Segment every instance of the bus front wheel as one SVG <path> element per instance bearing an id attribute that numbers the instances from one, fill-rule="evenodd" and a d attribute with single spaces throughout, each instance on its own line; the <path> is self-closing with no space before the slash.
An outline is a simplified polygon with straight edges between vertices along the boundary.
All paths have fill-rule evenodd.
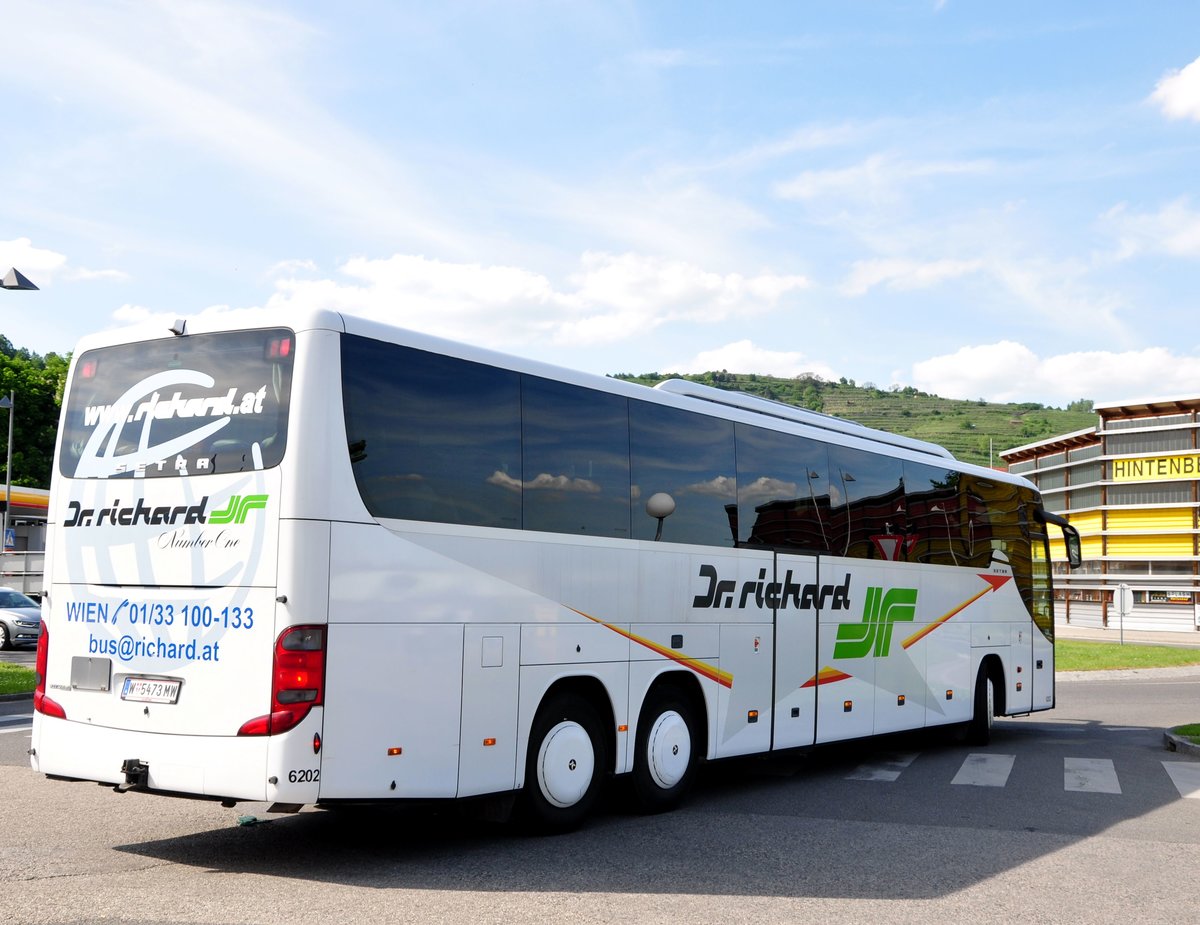
<path id="1" fill-rule="evenodd" d="M 695 722 L 692 709 L 686 698 L 671 689 L 650 696 L 643 708 L 639 718 L 633 774 L 633 787 L 640 809 L 650 813 L 661 812 L 676 807 L 690 786 L 696 765 L 696 747 Z"/>
<path id="2" fill-rule="evenodd" d="M 977 745 L 987 745 L 990 740 L 994 720 L 995 698 L 993 681 L 986 665 L 980 665 L 974 692 L 974 706 L 973 717 L 968 726 L 968 742 Z"/>
<path id="3" fill-rule="evenodd" d="M 527 820 L 538 830 L 545 832 L 563 832 L 578 826 L 589 813 L 598 798 L 607 765 L 607 751 L 598 715 L 587 701 L 573 694 L 558 694 L 546 701 L 539 710 L 532 727 L 528 746 L 524 793 Z"/>

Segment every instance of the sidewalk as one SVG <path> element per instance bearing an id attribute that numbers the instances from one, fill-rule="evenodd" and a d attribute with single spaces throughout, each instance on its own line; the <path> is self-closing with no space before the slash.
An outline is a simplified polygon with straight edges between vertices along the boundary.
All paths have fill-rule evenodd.
<path id="1" fill-rule="evenodd" d="M 1124 642 L 1131 643 L 1196 648 L 1200 648 L 1200 631 L 1186 632 L 1177 632 L 1134 630 L 1125 629 L 1123 636 Z M 1118 627 L 1103 628 L 1079 626 L 1057 621 L 1055 625 L 1056 639 L 1075 639 L 1118 643 L 1122 641 L 1122 635 Z"/>

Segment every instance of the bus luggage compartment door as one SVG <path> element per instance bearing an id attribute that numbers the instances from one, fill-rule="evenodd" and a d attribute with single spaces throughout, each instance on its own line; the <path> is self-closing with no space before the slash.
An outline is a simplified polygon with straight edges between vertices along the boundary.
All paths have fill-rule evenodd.
<path id="1" fill-rule="evenodd" d="M 447 798 L 457 796 L 464 639 L 463 624 L 329 624 L 325 712 L 320 799 Z"/>

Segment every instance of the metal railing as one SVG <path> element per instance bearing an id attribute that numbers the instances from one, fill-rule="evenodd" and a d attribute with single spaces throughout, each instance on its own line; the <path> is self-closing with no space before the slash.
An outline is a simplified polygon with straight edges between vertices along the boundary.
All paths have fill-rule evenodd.
<path id="1" fill-rule="evenodd" d="M 27 552 L 5 552 L 0 555 L 0 586 L 11 588 L 25 594 L 40 597 L 43 589 L 45 551 L 29 551 Z"/>

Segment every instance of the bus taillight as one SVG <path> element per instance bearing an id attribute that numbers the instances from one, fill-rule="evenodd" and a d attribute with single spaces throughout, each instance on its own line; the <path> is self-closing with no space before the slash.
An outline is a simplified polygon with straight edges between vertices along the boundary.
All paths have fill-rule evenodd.
<path id="1" fill-rule="evenodd" d="M 267 341 L 264 353 L 267 360 L 275 361 L 285 359 L 291 356 L 293 347 L 292 337 L 288 336 L 282 336 L 280 337 L 273 337 Z"/>
<path id="2" fill-rule="evenodd" d="M 274 735 L 292 729 L 306 717 L 313 707 L 322 705 L 325 670 L 325 628 L 318 626 L 299 626 L 286 629 L 276 641 L 273 665 L 271 713 L 251 719 L 243 724 L 237 734 L 243 736 Z"/>
<path id="3" fill-rule="evenodd" d="M 41 632 L 38 640 L 35 667 L 35 677 L 34 710 L 50 717 L 66 718 L 65 711 L 62 706 L 45 694 L 48 659 L 49 632 L 43 620 Z"/>

